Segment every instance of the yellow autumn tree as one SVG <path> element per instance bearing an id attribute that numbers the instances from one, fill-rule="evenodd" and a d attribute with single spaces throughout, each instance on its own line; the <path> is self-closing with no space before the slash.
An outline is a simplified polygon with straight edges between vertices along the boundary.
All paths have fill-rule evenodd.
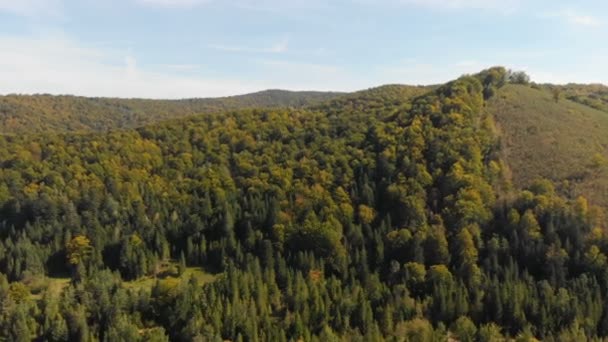
<path id="1" fill-rule="evenodd" d="M 92 247 L 90 241 L 86 236 L 82 235 L 77 235 L 70 240 L 66 245 L 68 262 L 73 265 L 78 265 L 87 258 L 91 255 Z"/>
<path id="2" fill-rule="evenodd" d="M 358 208 L 359 216 L 361 223 L 366 224 L 371 224 L 376 214 L 374 209 L 365 205 L 361 204 Z"/>

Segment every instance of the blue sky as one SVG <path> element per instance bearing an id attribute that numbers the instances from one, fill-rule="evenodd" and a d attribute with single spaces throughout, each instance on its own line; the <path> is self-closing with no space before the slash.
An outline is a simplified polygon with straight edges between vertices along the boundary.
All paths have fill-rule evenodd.
<path id="1" fill-rule="evenodd" d="M 0 0 L 0 93 L 44 93 L 101 96 L 164 98 L 200 97 L 233 95 L 271 88 L 298 90 L 328 90 L 351 91 L 388 83 L 425 84 L 439 83 L 494 65 L 501 65 L 526 71 L 538 82 L 608 83 L 608 2 L 603 0 L 592 1 L 538 0 L 245 0 Z"/>

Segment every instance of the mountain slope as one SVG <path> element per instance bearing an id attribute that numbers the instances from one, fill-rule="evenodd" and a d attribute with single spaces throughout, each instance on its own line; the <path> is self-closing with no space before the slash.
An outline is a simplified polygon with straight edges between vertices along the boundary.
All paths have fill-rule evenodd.
<path id="1" fill-rule="evenodd" d="M 550 90 L 557 88 L 561 96 L 572 101 L 583 104 L 602 111 L 608 112 L 608 86 L 600 84 L 568 84 L 559 86 L 551 85 L 543 85 Z"/>
<path id="2" fill-rule="evenodd" d="M 169 119 L 191 116 L 196 114 L 216 112 L 247 108 L 301 107 L 317 104 L 341 95 L 341 93 L 323 92 L 294 92 L 279 90 L 269 90 L 255 93 L 231 97 L 200 99 L 166 100 L 95 98 L 68 96 L 34 95 L 14 95 L 0 96 L 0 133 L 9 134 L 49 132 L 84 131 L 105 131 L 115 129 L 133 128 Z"/>
<path id="3" fill-rule="evenodd" d="M 556 102 L 551 92 L 522 85 L 508 85 L 499 90 L 498 94 L 488 102 L 486 110 L 494 116 L 502 135 L 502 144 L 504 156 L 511 170 L 514 185 L 521 188 L 526 187 L 539 178 L 546 178 L 555 182 L 563 193 L 576 197 L 582 194 L 594 203 L 608 207 L 608 169 L 605 161 L 608 156 L 608 113 L 565 99 L 560 99 Z"/>
<path id="4" fill-rule="evenodd" d="M 0 136 L 0 339 L 71 340 L 185 341 L 194 340 L 273 341 L 445 341 L 453 337 L 461 341 L 532 340 L 533 336 L 549 341 L 581 341 L 608 337 L 608 238 L 594 209 L 583 199 L 571 200 L 559 196 L 548 183 L 522 191 L 505 190 L 500 147 L 493 117 L 513 116 L 537 102 L 530 116 L 551 104 L 528 88 L 505 86 L 508 73 L 504 68 L 495 68 L 428 89 L 397 86 L 374 88 L 308 108 L 250 109 L 206 114 L 112 132 L 99 132 Z M 202 277 L 185 278 L 194 266 Z M 497 190 L 509 193 L 498 197 Z"/>

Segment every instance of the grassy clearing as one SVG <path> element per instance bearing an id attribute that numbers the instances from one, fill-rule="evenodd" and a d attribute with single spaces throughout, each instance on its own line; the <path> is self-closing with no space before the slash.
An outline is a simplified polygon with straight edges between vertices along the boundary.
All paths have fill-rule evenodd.
<path id="1" fill-rule="evenodd" d="M 552 180 L 564 194 L 573 197 L 584 195 L 594 204 L 608 207 L 608 168 L 605 161 L 608 160 L 608 113 L 565 99 L 556 102 L 548 90 L 541 90 L 519 85 L 508 85 L 501 89 L 495 97 L 488 102 L 487 109 L 495 118 L 501 132 L 504 157 L 511 169 L 515 187 L 525 187 L 540 177 Z"/>
<path id="2" fill-rule="evenodd" d="M 197 280 L 200 285 L 211 282 L 215 280 L 217 276 L 206 272 L 202 268 L 198 267 L 187 267 L 183 274 L 177 278 L 170 275 L 169 276 L 161 277 L 148 276 L 140 278 L 136 280 L 123 282 L 123 286 L 127 288 L 137 290 L 144 289 L 148 290 L 152 288 L 155 284 L 158 279 L 189 279 L 193 277 Z"/>
<path id="3" fill-rule="evenodd" d="M 139 290 L 143 289 L 150 290 L 155 284 L 158 279 L 177 281 L 193 277 L 202 285 L 214 281 L 218 275 L 211 274 L 199 267 L 187 267 L 181 276 L 175 277 L 171 275 L 153 276 L 147 276 L 131 281 L 123 281 L 122 284 L 125 288 Z M 60 296 L 62 292 L 70 283 L 71 279 L 67 278 L 39 277 L 33 277 L 23 282 L 31 292 L 30 298 L 34 300 L 41 300 L 47 292 L 51 294 L 55 298 Z"/>
<path id="4" fill-rule="evenodd" d="M 71 279 L 69 278 L 40 277 L 36 277 L 28 280 L 25 284 L 29 289 L 31 293 L 31 298 L 34 300 L 39 300 L 43 298 L 44 294 L 48 292 L 54 297 L 59 297 L 64 289 L 70 284 Z"/>

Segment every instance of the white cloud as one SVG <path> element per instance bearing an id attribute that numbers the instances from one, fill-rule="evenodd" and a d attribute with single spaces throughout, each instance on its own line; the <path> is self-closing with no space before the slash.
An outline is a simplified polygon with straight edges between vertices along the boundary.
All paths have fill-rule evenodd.
<path id="1" fill-rule="evenodd" d="M 560 84 L 573 83 L 584 83 L 582 84 L 599 83 L 608 85 L 608 66 L 605 62 L 608 55 L 607 49 L 599 49 L 582 57 L 568 62 L 557 68 L 552 68 L 542 65 L 536 65 L 530 69 L 530 73 L 532 80 L 541 83 L 556 83 Z"/>
<path id="2" fill-rule="evenodd" d="M 608 50 L 599 48 L 583 57 L 560 63 L 549 62 L 557 55 L 564 52 L 559 50 L 522 50 L 512 49 L 508 51 L 494 51 L 489 54 L 481 54 L 474 59 L 463 59 L 452 63 L 449 59 L 437 60 L 428 63 L 421 59 L 405 59 L 396 63 L 378 66 L 368 78 L 378 84 L 389 83 L 416 84 L 441 84 L 456 78 L 464 74 L 473 74 L 493 66 L 503 66 L 510 69 L 524 71 L 530 75 L 532 81 L 540 83 L 556 83 L 560 84 L 571 83 L 597 83 L 608 84 L 608 67 L 605 62 Z"/>
<path id="3" fill-rule="evenodd" d="M 57 36 L 37 38 L 32 37 L 0 36 L 0 44 L 3 48 L 0 58 L 0 88 L 0 94 L 33 94 L 37 93 L 66 94 L 99 97 L 183 98 L 228 96 L 275 88 L 290 90 L 355 90 L 371 86 L 362 79 L 357 79 L 344 70 L 334 66 L 310 63 L 279 60 L 243 60 L 254 64 L 260 79 L 250 79 L 223 77 L 206 77 L 201 75 L 200 69 L 207 69 L 203 65 L 191 64 L 155 64 L 148 66 L 137 55 L 136 51 L 111 49 L 107 47 L 95 47 L 85 46 L 65 36 Z"/>
<path id="4" fill-rule="evenodd" d="M 474 74 L 491 67 L 501 65 L 516 70 L 520 70 L 527 71 L 528 67 L 515 64 L 507 65 L 502 64 L 498 61 L 488 61 L 466 60 L 455 62 L 439 62 L 427 63 L 418 61 L 414 59 L 407 59 L 399 63 L 389 66 L 379 66 L 376 70 L 376 77 L 378 84 L 391 83 L 395 83 L 417 85 L 441 84 L 455 79 L 466 74 Z"/>
<path id="5" fill-rule="evenodd" d="M 458 67 L 462 67 L 466 68 L 471 67 L 478 67 L 479 63 L 478 61 L 474 60 L 462 60 L 464 61 L 457 62 L 455 65 Z"/>
<path id="6" fill-rule="evenodd" d="M 288 49 L 289 40 L 286 38 L 285 37 L 282 41 L 278 42 L 272 46 L 269 50 L 270 52 L 277 53 L 282 53 L 287 51 Z"/>
<path id="7" fill-rule="evenodd" d="M 61 14 L 63 5 L 63 1 L 59 0 L 0 0 L 0 12 L 7 12 L 19 15 L 27 16 L 42 15 L 52 15 L 56 16 Z"/>
<path id="8" fill-rule="evenodd" d="M 441 64 L 419 62 L 412 59 L 408 59 L 399 64 L 388 66 L 379 66 L 376 71 L 380 82 L 382 83 L 419 84 L 438 84 L 443 83 L 467 73 L 472 73 L 482 70 L 485 66 L 481 66 L 477 61 L 465 61 L 455 64 L 451 64 L 439 65 Z"/>
<path id="9" fill-rule="evenodd" d="M 566 84 L 570 83 L 589 84 L 603 84 L 608 85 L 608 74 L 606 70 L 602 71 L 579 70 L 566 72 L 562 71 L 555 72 L 555 71 L 538 68 L 527 71 L 533 81 L 539 83 Z"/>
<path id="10" fill-rule="evenodd" d="M 495 0 L 401 0 L 402 3 L 440 8 L 480 8 L 484 9 L 491 8 L 501 8 L 506 5 L 512 6 L 515 1 Z"/>
<path id="11" fill-rule="evenodd" d="M 394 5 L 406 5 L 427 8 L 436 10 L 476 9 L 485 10 L 491 10 L 509 13 L 519 8 L 521 0 L 355 0 L 361 3 L 365 3 L 371 5 L 385 4 Z"/>
<path id="12" fill-rule="evenodd" d="M 75 42 L 65 38 L 39 38 L 0 36 L 0 46 L 4 46 L 0 57 L 0 79 L 4 80 L 0 85 L 0 94 L 17 93 L 35 93 L 70 94 L 89 96 L 170 98 L 225 96 L 250 92 L 268 88 L 265 82 L 204 78 L 193 75 L 177 74 L 166 68 L 156 72 L 139 67 L 136 58 L 129 52 L 114 50 L 82 47 Z"/>
<path id="13" fill-rule="evenodd" d="M 216 44 L 211 44 L 207 46 L 210 48 L 216 50 L 228 52 L 243 53 L 283 53 L 288 51 L 289 39 L 286 37 L 271 46 L 267 47 L 260 47 L 239 46 Z"/>
<path id="14" fill-rule="evenodd" d="M 278 88 L 290 90 L 295 90 L 302 89 L 307 90 L 330 91 L 354 91 L 370 87 L 375 84 L 369 84 L 370 80 L 363 77 L 359 74 L 345 68 L 335 65 L 302 61 L 271 59 L 262 59 L 257 61 L 258 66 L 257 70 L 265 77 L 274 80 L 272 88 Z"/>
<path id="15" fill-rule="evenodd" d="M 333 74 L 337 73 L 342 70 L 338 67 L 331 65 L 297 62 L 293 62 L 281 60 L 262 60 L 258 62 L 263 66 L 281 69 L 285 71 L 295 72 L 299 70 L 304 70 L 304 72 L 308 73 L 312 72 L 313 73 L 325 74 L 325 76 L 330 76 L 327 74 Z"/>
<path id="16" fill-rule="evenodd" d="M 136 59 L 132 56 L 128 54 L 125 58 L 125 71 L 126 75 L 129 80 L 136 80 L 137 78 L 137 63 Z"/>
<path id="17" fill-rule="evenodd" d="M 295 11 L 310 10 L 327 9 L 331 7 L 329 2 L 321 0 L 223 0 L 237 8 L 248 10 L 267 12 Z"/>
<path id="18" fill-rule="evenodd" d="M 191 8 L 201 5 L 214 4 L 227 6 L 240 9 L 256 11 L 271 12 L 275 12 L 289 10 L 297 10 L 312 9 L 327 8 L 328 4 L 322 0 L 133 0 L 142 5 L 172 8 Z"/>
<path id="19" fill-rule="evenodd" d="M 199 70 L 201 69 L 201 66 L 196 64 L 161 64 L 160 67 L 165 68 L 171 70 L 189 72 Z"/>
<path id="20" fill-rule="evenodd" d="M 571 9 L 561 10 L 562 11 L 551 12 L 544 14 L 543 17 L 550 18 L 558 18 L 563 20 L 571 24 L 576 26 L 589 27 L 597 27 L 602 26 L 602 21 L 598 18 L 594 16 L 580 13 Z"/>
<path id="21" fill-rule="evenodd" d="M 139 3 L 143 5 L 150 5 L 164 7 L 191 7 L 207 3 L 212 0 L 135 0 Z"/>

